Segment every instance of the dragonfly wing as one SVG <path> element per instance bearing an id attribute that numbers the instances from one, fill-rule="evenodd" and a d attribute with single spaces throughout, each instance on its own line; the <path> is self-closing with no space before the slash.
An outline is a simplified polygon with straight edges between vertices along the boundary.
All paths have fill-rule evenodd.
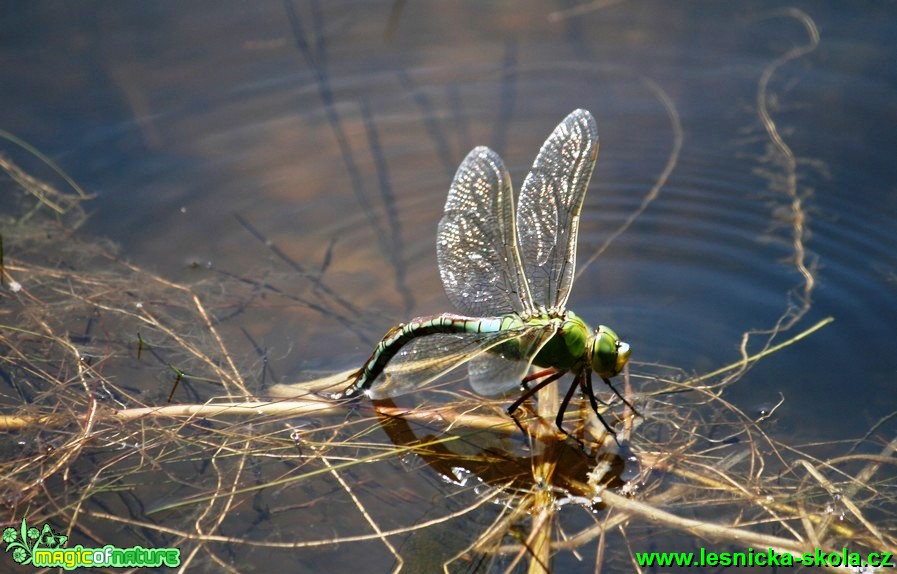
<path id="1" fill-rule="evenodd" d="M 567 116 L 555 129 L 542 146 L 522 187 L 517 217 L 517 227 L 525 274 L 529 281 L 529 289 L 534 304 L 549 309 L 564 309 L 571 288 L 575 267 L 576 246 L 579 220 L 583 201 L 597 157 L 598 145 L 597 125 L 591 114 L 579 108 Z"/>
<path id="2" fill-rule="evenodd" d="M 486 147 L 481 146 L 472 150 L 462 162 L 451 185 L 441 221 L 438 226 L 437 253 L 439 270 L 447 296 L 460 310 L 475 316 L 499 315 L 513 311 L 524 314 L 533 310 L 517 246 L 512 187 L 507 169 L 497 153 Z"/>
<path id="3" fill-rule="evenodd" d="M 557 324 L 551 323 L 545 326 L 530 328 L 514 341 L 513 345 L 504 345 L 495 347 L 489 352 L 480 354 L 469 361 L 468 368 L 471 386 L 477 394 L 487 396 L 498 395 L 521 385 L 522 380 L 529 372 L 533 360 L 538 353 L 557 331 Z"/>
<path id="4" fill-rule="evenodd" d="M 527 329 L 517 329 L 492 332 L 476 333 L 437 333 L 414 338 L 400 349 L 373 383 L 368 392 L 369 396 L 374 399 L 393 397 L 408 393 L 434 382 L 456 368 L 500 345 L 511 342 L 527 334 Z"/>

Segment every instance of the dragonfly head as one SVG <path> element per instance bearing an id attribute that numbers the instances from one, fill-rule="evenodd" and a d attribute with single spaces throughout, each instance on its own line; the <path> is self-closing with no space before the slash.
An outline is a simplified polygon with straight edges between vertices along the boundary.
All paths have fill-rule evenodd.
<path id="1" fill-rule="evenodd" d="M 593 370 L 602 377 L 610 378 L 615 376 L 622 371 L 630 358 L 631 350 L 629 344 L 623 342 L 613 330 L 600 324 L 592 339 L 591 364 Z"/>

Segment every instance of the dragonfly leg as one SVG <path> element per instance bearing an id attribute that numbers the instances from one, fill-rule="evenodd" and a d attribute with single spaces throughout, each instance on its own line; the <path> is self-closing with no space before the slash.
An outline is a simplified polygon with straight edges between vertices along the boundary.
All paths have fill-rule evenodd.
<path id="1" fill-rule="evenodd" d="M 591 370 L 587 369 L 584 376 L 579 377 L 580 386 L 582 393 L 588 397 L 591 406 L 596 415 L 598 412 L 598 400 L 593 390 L 591 378 Z"/>
<path id="2" fill-rule="evenodd" d="M 541 381 L 533 387 L 528 389 L 516 400 L 507 408 L 508 415 L 512 415 L 516 411 L 523 402 L 532 396 L 537 392 L 549 384 L 557 380 L 564 375 L 566 371 L 552 369 L 552 373 L 548 377 Z M 526 378 L 523 382 L 527 382 Z"/>
<path id="3" fill-rule="evenodd" d="M 622 402 L 632 410 L 637 416 L 641 416 L 638 412 L 626 398 L 622 396 L 612 384 L 610 380 L 606 377 L 602 377 L 602 379 L 607 386 L 613 391 L 616 396 L 620 398 Z"/>
<path id="4" fill-rule="evenodd" d="M 509 411 L 508 413 L 514 422 L 517 427 L 525 438 L 529 436 L 527 432 L 521 424 L 514 412 Z"/>
<path id="5" fill-rule="evenodd" d="M 557 370 L 553 368 L 549 368 L 537 372 L 533 374 L 529 375 L 521 380 L 521 386 L 524 390 L 528 390 L 530 382 L 553 374 L 557 372 Z"/>
<path id="6" fill-rule="evenodd" d="M 590 369 L 585 371 L 585 375 L 580 381 L 583 391 L 589 398 L 593 410 L 599 420 L 605 428 L 613 437 L 615 441 L 619 444 L 615 430 L 609 425 L 598 411 L 597 404 L 599 402 L 595 395 L 591 376 L 592 372 Z"/>
<path id="7" fill-rule="evenodd" d="M 577 387 L 583 385 L 583 373 L 578 373 L 565 394 L 560 406 L 555 420 L 557 428 L 565 435 L 578 443 L 582 449 L 586 449 L 582 440 L 574 436 L 563 427 L 563 422 L 566 410 Z"/>

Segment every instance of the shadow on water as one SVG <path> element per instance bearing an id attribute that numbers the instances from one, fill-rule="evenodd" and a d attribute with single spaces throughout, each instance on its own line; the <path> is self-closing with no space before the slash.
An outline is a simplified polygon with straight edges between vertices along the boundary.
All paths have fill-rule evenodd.
<path id="1" fill-rule="evenodd" d="M 585 3 L 549 14 L 576 57 L 571 61 L 531 64 L 532 45 L 505 13 L 493 25 L 513 30 L 498 43 L 496 65 L 428 70 L 407 59 L 381 75 L 344 75 L 336 46 L 326 4 L 286 2 L 282 14 L 308 83 L 287 98 L 309 129 L 334 138 L 333 152 L 360 209 L 330 203 L 330 166 L 310 166 L 311 206 L 339 218 L 305 228 L 298 238 L 277 233 L 275 220 L 233 208 L 234 234 L 241 255 L 191 269 L 187 280 L 171 280 L 84 232 L 86 194 L 48 158 L 6 132 L 0 195 L 10 198 L 0 215 L 0 466 L 4 529 L 45 523 L 83 547 L 178 547 L 183 569 L 206 571 L 294 570 L 448 572 L 636 571 L 639 551 L 765 552 L 769 548 L 795 558 L 806 553 L 896 551 L 893 404 L 866 413 L 859 439 L 832 422 L 824 439 L 812 431 L 782 432 L 798 386 L 769 385 L 762 411 L 739 396 L 779 380 L 778 369 L 803 374 L 813 361 L 801 348 L 851 324 L 826 317 L 825 260 L 809 248 L 818 201 L 818 163 L 801 156 L 795 141 L 806 126 L 786 127 L 776 119 L 788 105 L 799 64 L 824 46 L 814 19 L 797 9 L 764 13 L 751 19 L 750 28 L 785 25 L 787 45 L 732 67 L 752 80 L 735 89 L 751 125 L 726 145 L 691 140 L 701 120 L 669 75 L 607 63 L 589 39 L 588 17 L 626 3 Z M 576 276 L 582 310 L 642 333 L 623 391 L 638 408 L 638 417 L 606 392 L 604 416 L 621 431 L 619 443 L 609 438 L 585 401 L 577 400 L 566 418 L 585 449 L 552 428 L 558 397 L 554 384 L 526 403 L 522 434 L 504 411 L 514 395 L 491 401 L 467 392 L 463 376 L 394 401 L 335 403 L 322 390 L 342 389 L 351 373 L 331 373 L 360 363 L 388 324 L 444 304 L 436 291 L 431 231 L 459 158 L 472 144 L 489 143 L 509 159 L 515 182 L 556 107 L 565 110 L 598 105 L 606 176 L 592 182 L 598 199 L 584 210 Z M 420 7 L 396 1 L 377 35 L 395 46 Z M 733 308 L 733 286 L 758 276 L 745 292 L 746 314 L 712 315 L 717 297 Z M 297 356 L 314 348 L 326 357 L 295 378 Z M 718 269 L 695 263 L 729 239 Z M 707 277 L 701 290 L 681 295 L 677 272 L 686 284 Z M 577 82 L 568 94 L 530 87 Z M 409 175 L 401 159 L 426 162 Z M 894 280 L 883 258 L 876 272 Z M 306 111 L 309 91 L 319 106 Z"/>
<path id="2" fill-rule="evenodd" d="M 358 104 L 367 137 L 367 148 L 374 158 L 380 195 L 386 220 L 381 221 L 366 189 L 365 180 L 356 162 L 338 112 L 327 69 L 325 22 L 319 1 L 310 2 L 311 26 L 315 40 L 314 45 L 307 38 L 300 18 L 292 0 L 283 0 L 295 43 L 307 66 L 314 71 L 316 83 L 328 122 L 337 141 L 356 198 L 363 210 L 369 217 L 369 223 L 374 230 L 383 255 L 388 257 L 394 271 L 396 287 L 402 297 L 406 313 L 414 306 L 414 297 L 406 282 L 406 273 L 402 242 L 401 223 L 396 210 L 387 166 L 380 143 L 375 122 L 371 115 L 370 106 L 363 97 Z M 433 132 L 435 141 L 442 142 L 441 132 L 437 130 Z"/>

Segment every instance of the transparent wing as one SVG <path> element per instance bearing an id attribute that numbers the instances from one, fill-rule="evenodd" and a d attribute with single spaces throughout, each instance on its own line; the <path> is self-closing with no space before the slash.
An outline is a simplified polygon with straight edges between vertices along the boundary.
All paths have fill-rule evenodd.
<path id="1" fill-rule="evenodd" d="M 579 109 L 568 115 L 555 129 L 543 145 L 521 189 L 517 218 L 517 227 L 523 264 L 533 303 L 548 309 L 562 310 L 565 306 L 572 284 L 575 267 L 576 246 L 579 220 L 583 201 L 597 157 L 598 138 L 596 121 L 588 111 Z"/>
<path id="2" fill-rule="evenodd" d="M 523 314 L 533 311 L 517 246 L 512 188 L 508 172 L 498 154 L 486 147 L 480 146 L 472 150 L 462 162 L 451 185 L 443 215 L 438 227 L 437 252 L 439 270 L 447 296 L 460 310 L 475 316 L 501 315 L 513 311 Z"/>
<path id="3" fill-rule="evenodd" d="M 369 396 L 374 399 L 399 396 L 416 390 L 435 381 L 456 368 L 482 356 L 491 354 L 492 350 L 506 352 L 505 362 L 511 362 L 517 342 L 521 340 L 520 360 L 516 361 L 523 364 L 525 372 L 534 354 L 532 341 L 542 337 L 539 332 L 545 331 L 547 327 L 540 326 L 486 333 L 434 334 L 415 338 L 403 347 L 390 361 L 384 370 L 371 386 L 368 392 Z M 514 387 L 505 379 L 506 386 L 497 391 L 498 383 L 489 388 L 491 395 Z M 549 331 L 553 334 L 555 327 L 551 326 Z"/>
<path id="4" fill-rule="evenodd" d="M 471 386 L 476 393 L 485 396 L 497 395 L 519 386 L 523 378 L 528 375 L 533 360 L 538 353 L 557 331 L 557 324 L 551 323 L 543 328 L 532 328 L 520 336 L 513 345 L 509 345 L 494 347 L 490 352 L 479 354 L 469 362 L 468 369 Z"/>

